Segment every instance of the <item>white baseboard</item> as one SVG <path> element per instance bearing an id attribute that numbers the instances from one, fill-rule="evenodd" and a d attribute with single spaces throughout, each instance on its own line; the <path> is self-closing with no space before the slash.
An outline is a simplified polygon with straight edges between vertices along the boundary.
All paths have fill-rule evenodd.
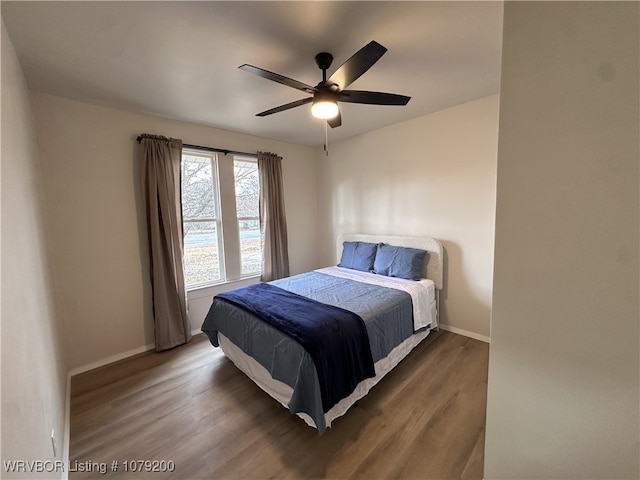
<path id="1" fill-rule="evenodd" d="M 155 349 L 155 344 L 149 344 L 144 346 L 140 347 L 93 362 L 70 370 L 68 374 L 69 377 L 92 370 L 123 359 Z M 201 329 L 195 329 L 190 333 L 194 336 L 202 333 Z"/>
<path id="2" fill-rule="evenodd" d="M 114 362 L 154 349 L 155 345 L 151 344 L 140 347 L 108 357 L 73 369 L 69 371 L 69 376 L 77 375 Z"/>
<path id="3" fill-rule="evenodd" d="M 486 343 L 490 343 L 490 337 L 489 337 L 472 332 L 445 324 L 440 323 L 439 326 L 442 330 L 448 331 L 457 334 L 461 335 L 481 341 Z"/>

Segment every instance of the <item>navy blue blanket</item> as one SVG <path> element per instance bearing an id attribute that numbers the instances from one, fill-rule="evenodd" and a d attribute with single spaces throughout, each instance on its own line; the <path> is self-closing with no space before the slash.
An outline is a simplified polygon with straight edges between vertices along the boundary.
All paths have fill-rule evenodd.
<path id="1" fill-rule="evenodd" d="M 308 352 L 315 364 L 321 393 L 323 408 L 325 413 L 339 401 L 353 392 L 357 384 L 363 380 L 375 376 L 374 364 L 365 325 L 362 319 L 355 313 L 307 298 L 266 283 L 259 283 L 215 295 L 220 299 L 231 303 L 250 312 L 294 339 Z"/>

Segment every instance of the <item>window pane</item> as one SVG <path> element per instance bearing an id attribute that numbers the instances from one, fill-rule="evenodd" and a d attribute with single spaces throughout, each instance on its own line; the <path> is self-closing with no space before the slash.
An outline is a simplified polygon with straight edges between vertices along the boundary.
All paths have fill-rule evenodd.
<path id="1" fill-rule="evenodd" d="M 262 259 L 259 216 L 259 182 L 257 162 L 251 159 L 236 159 L 234 163 L 234 170 L 237 216 L 239 224 L 241 260 L 241 272 L 243 276 L 260 273 L 262 269 Z"/>
<path id="2" fill-rule="evenodd" d="M 215 222 L 184 222 L 184 257 L 185 279 L 186 286 L 188 287 L 200 284 L 216 282 L 222 280 L 220 265 L 220 251 L 218 239 L 218 234 Z"/>
<path id="3" fill-rule="evenodd" d="M 234 167 L 236 202 L 237 215 L 239 219 L 246 218 L 259 218 L 259 179 L 258 175 L 257 162 L 253 161 L 235 160 Z"/>
<path id="4" fill-rule="evenodd" d="M 261 244 L 259 219 L 239 220 L 241 256 L 241 274 L 244 276 L 252 274 L 259 274 L 262 269 L 262 257 Z"/>
<path id="5" fill-rule="evenodd" d="M 184 154 L 182 157 L 182 201 L 183 215 L 185 219 L 195 219 L 200 218 L 213 219 L 217 218 L 217 213 L 218 209 L 216 204 L 217 196 L 214 189 L 214 173 L 212 167 L 212 156 L 201 156 L 193 154 Z"/>

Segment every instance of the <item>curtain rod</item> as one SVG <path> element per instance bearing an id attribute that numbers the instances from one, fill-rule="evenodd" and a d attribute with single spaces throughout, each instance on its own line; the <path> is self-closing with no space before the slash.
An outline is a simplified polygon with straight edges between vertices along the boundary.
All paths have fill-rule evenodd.
<path id="1" fill-rule="evenodd" d="M 211 147 L 188 144 L 183 143 L 183 148 L 191 148 L 206 151 L 221 153 L 225 155 L 230 154 L 234 154 L 246 156 L 257 157 L 256 153 L 243 152 L 239 151 L 230 150 Z M 144 135 L 139 135 L 136 139 L 137 142 L 140 143 Z"/>

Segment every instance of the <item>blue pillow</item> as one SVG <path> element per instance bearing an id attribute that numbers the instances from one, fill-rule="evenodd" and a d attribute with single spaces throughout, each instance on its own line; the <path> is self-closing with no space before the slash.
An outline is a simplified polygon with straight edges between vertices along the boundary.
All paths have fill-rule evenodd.
<path id="1" fill-rule="evenodd" d="M 379 274 L 394 277 L 398 277 L 413 280 L 420 280 L 422 268 L 427 251 L 419 249 L 381 244 L 378 247 L 376 256 L 374 262 L 373 272 Z"/>
<path id="2" fill-rule="evenodd" d="M 340 262 L 338 266 L 357 270 L 370 272 L 372 271 L 374 262 L 376 255 L 378 244 L 366 242 L 344 242 L 342 254 Z"/>

